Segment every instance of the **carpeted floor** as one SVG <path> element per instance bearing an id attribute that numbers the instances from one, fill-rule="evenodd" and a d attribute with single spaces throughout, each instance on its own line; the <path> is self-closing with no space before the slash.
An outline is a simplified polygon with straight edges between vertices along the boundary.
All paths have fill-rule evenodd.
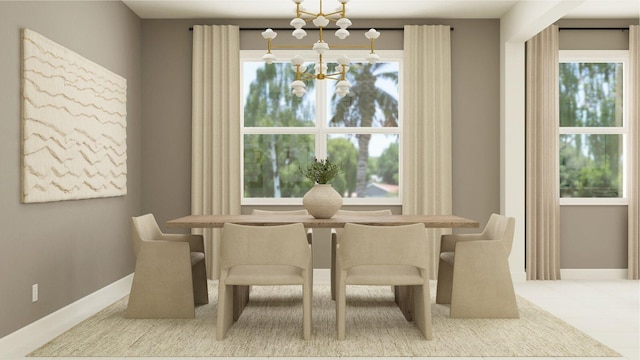
<path id="1" fill-rule="evenodd" d="M 414 324 L 406 321 L 395 304 L 389 287 L 349 286 L 347 290 L 346 340 L 337 342 L 335 331 L 335 303 L 330 299 L 329 285 L 319 284 L 314 285 L 312 340 L 302 341 L 302 304 L 300 287 L 253 287 L 250 302 L 237 323 L 233 325 L 224 341 L 215 341 L 217 282 L 210 282 L 210 304 L 197 308 L 195 320 L 133 320 L 124 318 L 127 301 L 125 297 L 30 354 L 37 357 L 134 356 L 179 357 L 220 356 L 254 357 L 263 356 L 316 356 L 320 357 L 349 356 L 433 356 L 576 357 L 617 357 L 621 355 L 524 299 L 518 297 L 521 319 L 449 319 L 447 306 L 432 304 L 433 316 L 433 341 L 424 340 Z"/>

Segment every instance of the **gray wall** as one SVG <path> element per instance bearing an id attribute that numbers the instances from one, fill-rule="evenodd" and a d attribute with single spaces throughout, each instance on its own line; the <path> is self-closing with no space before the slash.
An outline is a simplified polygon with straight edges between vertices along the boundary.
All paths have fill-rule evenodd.
<path id="1" fill-rule="evenodd" d="M 560 247 L 560 260 L 561 268 L 570 269 L 610 269 L 627 268 L 627 206 L 561 206 L 560 217 L 561 224 L 560 235 L 561 240 Z"/>
<path id="2" fill-rule="evenodd" d="M 620 269 L 627 268 L 627 206 L 583 206 L 568 205 L 561 206 L 560 219 L 560 267 L 567 269 Z M 560 50 L 628 50 L 629 44 L 629 32 L 618 30 L 560 30 Z M 632 24 L 638 24 L 638 19 L 602 20 L 588 20 L 572 19 L 560 21 L 556 24 L 562 27 L 627 27 Z"/>
<path id="3" fill-rule="evenodd" d="M 405 24 L 450 24 L 454 29 L 452 37 L 453 165 L 453 210 L 456 215 L 477 219 L 484 225 L 491 213 L 499 211 L 499 20 L 435 20 L 381 21 L 358 21 L 357 27 L 401 27 Z M 229 24 L 223 20 L 143 20 L 143 99 L 145 136 L 143 142 L 144 163 L 143 168 L 144 186 L 143 190 L 144 210 L 153 212 L 161 222 L 190 213 L 191 89 L 191 34 L 187 29 L 195 24 Z M 402 32 L 382 30 L 381 39 L 376 41 L 378 48 L 402 48 Z M 258 32 L 241 32 L 241 49 L 265 49 L 265 44 Z M 261 20 L 233 20 L 233 24 L 252 27 L 287 27 L 288 20 L 281 23 Z M 395 40 L 383 42 L 385 37 Z"/>
<path id="4" fill-rule="evenodd" d="M 0 338 L 131 273 L 134 263 L 129 236 L 129 217 L 141 210 L 141 134 L 141 20 L 120 2 L 35 2 L 27 1 L 13 2 L 1 1 L 0 6 L 0 131 L 0 270 Z M 21 46 L 20 32 L 25 26 L 126 78 L 128 87 L 127 121 L 128 171 L 128 194 L 122 197 L 30 204 L 20 203 L 21 120 L 20 77 Z M 39 301 L 31 303 L 31 286 L 39 283 Z"/>

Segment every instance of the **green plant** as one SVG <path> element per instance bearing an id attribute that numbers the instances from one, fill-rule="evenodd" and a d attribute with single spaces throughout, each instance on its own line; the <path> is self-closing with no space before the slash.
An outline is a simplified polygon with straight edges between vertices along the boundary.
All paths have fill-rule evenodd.
<path id="1" fill-rule="evenodd" d="M 344 171 L 342 164 L 331 163 L 329 159 L 320 159 L 314 158 L 313 162 L 308 165 L 304 169 L 299 166 L 298 170 L 301 174 L 315 183 L 320 184 L 327 184 L 335 177 L 339 174 L 343 173 Z"/>

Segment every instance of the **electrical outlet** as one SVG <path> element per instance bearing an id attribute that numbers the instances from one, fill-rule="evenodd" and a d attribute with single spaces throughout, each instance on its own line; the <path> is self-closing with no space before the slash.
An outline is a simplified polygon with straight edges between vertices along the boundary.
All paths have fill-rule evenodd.
<path id="1" fill-rule="evenodd" d="M 38 284 L 33 284 L 32 287 L 32 302 L 37 302 L 38 300 Z"/>

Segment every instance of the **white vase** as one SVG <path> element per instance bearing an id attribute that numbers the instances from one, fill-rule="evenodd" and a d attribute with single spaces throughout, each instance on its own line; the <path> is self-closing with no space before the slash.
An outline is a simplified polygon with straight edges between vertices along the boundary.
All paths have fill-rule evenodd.
<path id="1" fill-rule="evenodd" d="M 329 184 L 315 184 L 313 188 L 306 193 L 303 198 L 303 206 L 314 218 L 325 219 L 331 218 L 341 208 L 343 200 L 339 193 Z"/>

